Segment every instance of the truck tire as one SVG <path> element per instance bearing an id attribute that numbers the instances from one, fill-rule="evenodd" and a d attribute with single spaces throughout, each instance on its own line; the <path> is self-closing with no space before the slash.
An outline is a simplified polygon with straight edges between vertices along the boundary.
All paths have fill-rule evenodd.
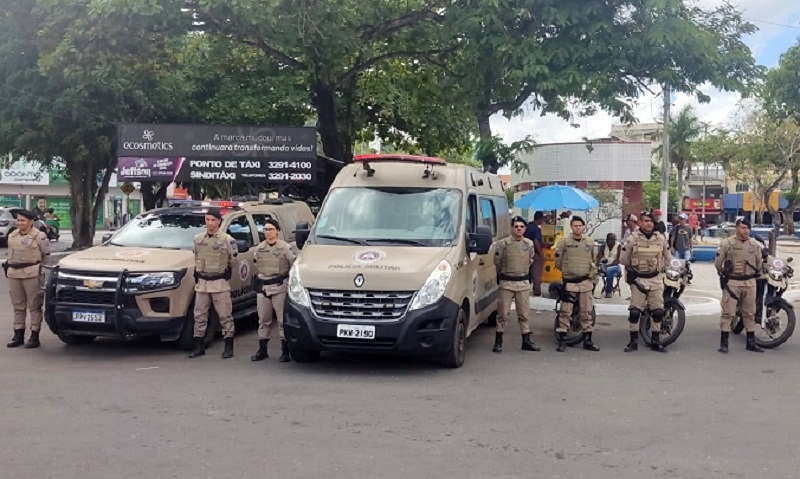
<path id="1" fill-rule="evenodd" d="M 185 351 L 191 351 L 194 347 L 193 343 L 194 331 L 194 301 L 189 306 L 184 326 L 176 343 L 178 348 Z M 209 318 L 205 338 L 205 343 L 207 347 L 211 345 L 220 329 L 220 323 L 217 313 L 212 309 L 209 313 Z"/>

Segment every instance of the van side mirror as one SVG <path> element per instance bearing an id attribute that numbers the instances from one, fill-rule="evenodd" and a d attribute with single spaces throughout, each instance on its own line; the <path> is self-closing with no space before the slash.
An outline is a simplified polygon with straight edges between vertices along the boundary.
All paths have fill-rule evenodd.
<path id="1" fill-rule="evenodd" d="M 244 253 L 248 251 L 249 249 L 249 245 L 248 241 L 244 240 L 236 240 L 237 247 L 238 253 Z"/>
<path id="2" fill-rule="evenodd" d="M 492 237 L 491 228 L 487 226 L 478 226 L 476 233 L 469 233 L 467 240 L 468 241 L 467 248 L 467 253 L 487 254 L 492 246 Z"/>
<path id="3" fill-rule="evenodd" d="M 302 249 L 310 234 L 310 230 L 308 222 L 301 221 L 296 224 L 295 235 L 295 239 L 297 246 L 298 250 Z"/>
<path id="4" fill-rule="evenodd" d="M 101 239 L 101 244 L 104 244 L 108 242 L 112 238 L 113 234 L 109 233 L 105 234 L 104 234 Z"/>

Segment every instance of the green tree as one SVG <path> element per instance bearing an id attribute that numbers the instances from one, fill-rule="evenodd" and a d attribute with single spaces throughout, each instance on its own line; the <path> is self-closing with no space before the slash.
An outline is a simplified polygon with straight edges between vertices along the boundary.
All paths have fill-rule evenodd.
<path id="1" fill-rule="evenodd" d="M 650 210 L 658 209 L 660 205 L 661 177 L 661 169 L 654 165 L 651 165 L 651 176 L 650 181 L 643 184 L 643 209 Z M 678 191 L 676 182 L 674 178 L 670 177 L 670 183 L 668 193 L 669 204 L 676 204 L 678 201 Z M 666 211 L 665 216 L 666 219 Z"/>

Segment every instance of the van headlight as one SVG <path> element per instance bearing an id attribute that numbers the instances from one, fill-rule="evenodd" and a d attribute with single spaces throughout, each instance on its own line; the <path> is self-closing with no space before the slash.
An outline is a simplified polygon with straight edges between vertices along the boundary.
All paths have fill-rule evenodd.
<path id="1" fill-rule="evenodd" d="M 420 290 L 416 293 L 410 309 L 415 310 L 428 306 L 435 303 L 440 300 L 444 293 L 448 283 L 452 275 L 452 268 L 448 261 L 442 260 L 434 269 Z"/>
<path id="2" fill-rule="evenodd" d="M 129 291 L 148 292 L 158 290 L 174 288 L 179 284 L 186 270 L 179 272 L 160 272 L 138 273 L 131 273 L 125 277 L 126 286 Z"/>
<path id="3" fill-rule="evenodd" d="M 302 283 L 299 272 L 298 265 L 296 261 L 292 266 L 289 273 L 289 279 L 287 289 L 289 299 L 300 306 L 309 307 L 310 304 L 308 295 Z"/>

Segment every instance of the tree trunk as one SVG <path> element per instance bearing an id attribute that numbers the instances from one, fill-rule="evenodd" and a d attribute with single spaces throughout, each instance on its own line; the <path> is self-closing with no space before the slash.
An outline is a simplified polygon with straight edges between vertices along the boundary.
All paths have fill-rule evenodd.
<path id="1" fill-rule="evenodd" d="M 321 81 L 317 81 L 314 87 L 314 92 L 312 101 L 317 112 L 318 120 L 317 128 L 320 136 L 325 156 L 348 163 L 353 161 L 353 143 L 354 133 L 351 128 L 340 128 L 336 105 L 336 97 L 334 89 L 324 85 Z M 327 191 L 339 170 L 328 167 L 326 162 L 325 177 L 318 180 L 322 191 Z"/>
<path id="2" fill-rule="evenodd" d="M 96 182 L 96 168 L 89 161 L 67 161 L 67 169 L 70 185 L 71 202 L 70 213 L 72 220 L 73 243 L 71 249 L 82 249 L 93 245 L 95 230 L 96 215 L 98 211 L 95 200 Z"/>
<path id="3" fill-rule="evenodd" d="M 683 167 L 677 169 L 677 188 L 678 196 L 677 207 L 677 211 L 681 211 L 683 208 L 684 197 L 683 192 L 683 186 L 684 182 L 683 173 Z M 666 214 L 666 212 L 662 212 L 662 214 Z"/>
<path id="4" fill-rule="evenodd" d="M 485 143 L 491 142 L 493 138 L 490 122 L 490 118 L 491 114 L 485 108 L 479 108 L 476 115 L 478 124 L 480 142 Z M 482 160 L 483 166 L 485 171 L 495 174 L 497 174 L 499 167 L 495 157 L 489 162 L 487 158 Z"/>
<path id="5" fill-rule="evenodd" d="M 795 234 L 795 226 L 793 218 L 794 211 L 800 200 L 800 180 L 799 182 L 800 167 L 795 166 L 791 170 L 791 190 L 789 195 L 787 195 L 788 201 L 787 207 L 784 210 L 784 234 L 794 236 Z"/>

